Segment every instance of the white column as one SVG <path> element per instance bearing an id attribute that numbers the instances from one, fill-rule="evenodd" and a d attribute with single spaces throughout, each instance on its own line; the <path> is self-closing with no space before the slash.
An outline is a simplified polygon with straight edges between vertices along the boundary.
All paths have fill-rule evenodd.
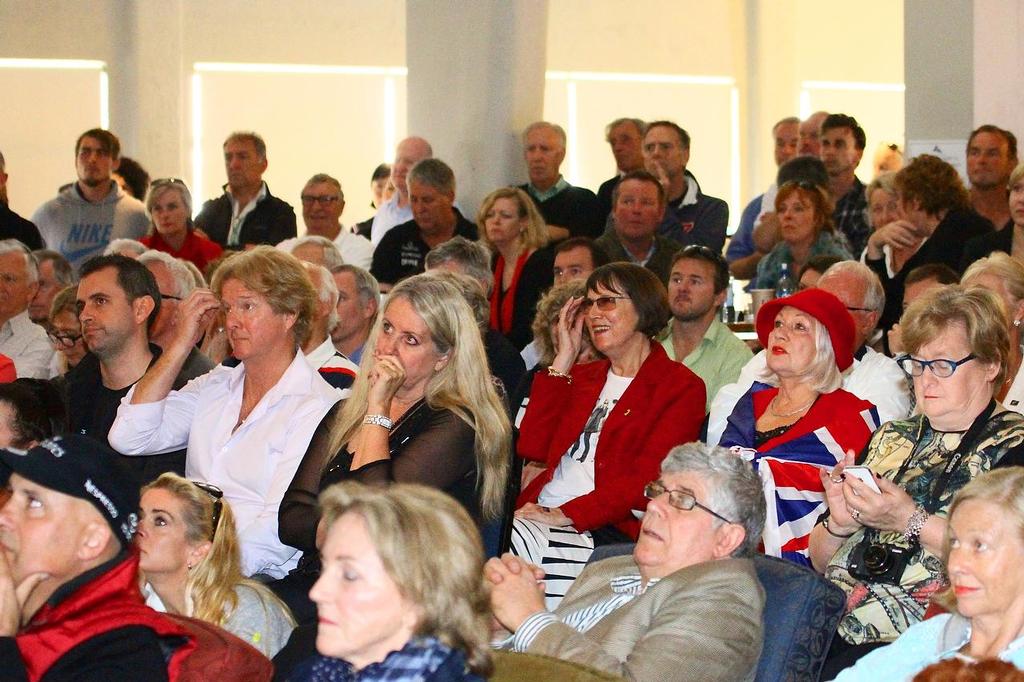
<path id="1" fill-rule="evenodd" d="M 473 220 L 481 199 L 493 189 L 518 182 L 525 175 L 519 134 L 526 125 L 542 117 L 545 80 L 547 22 L 547 0 L 450 0 L 443 2 L 408 0 L 406 8 L 408 134 L 422 136 L 431 142 L 436 157 L 448 163 L 455 172 L 459 201 L 467 218 Z"/>
<path id="2" fill-rule="evenodd" d="M 974 2 L 973 20 L 973 63 L 974 85 L 973 102 L 974 106 L 973 119 L 974 127 L 984 124 L 994 124 L 1012 131 L 1019 136 L 1024 135 L 1024 91 L 1019 87 L 1024 77 L 1024 48 L 1019 39 L 1024 26 L 1024 7 L 1018 2 Z"/>

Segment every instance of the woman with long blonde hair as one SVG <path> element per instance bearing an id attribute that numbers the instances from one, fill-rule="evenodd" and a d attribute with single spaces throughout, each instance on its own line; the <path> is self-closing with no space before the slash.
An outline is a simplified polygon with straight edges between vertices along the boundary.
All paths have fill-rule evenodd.
<path id="1" fill-rule="evenodd" d="M 318 428 L 279 509 L 279 533 L 281 541 L 307 552 L 298 570 L 280 583 L 292 583 L 294 590 L 278 584 L 274 589 L 295 611 L 301 623 L 312 616 L 306 593 L 319 571 L 317 555 L 322 532 L 316 499 L 320 491 L 341 480 L 356 480 L 366 483 L 414 482 L 440 489 L 454 497 L 480 526 L 499 518 L 503 510 L 510 455 L 510 422 L 505 408 L 494 387 L 476 320 L 460 291 L 450 282 L 427 274 L 410 277 L 394 287 L 367 343 L 373 351 L 364 354 L 351 397 L 332 410 Z"/>
<path id="2" fill-rule="evenodd" d="M 243 576 L 233 513 L 219 488 L 207 483 L 188 480 L 173 473 L 165 473 L 143 488 L 140 506 L 141 511 L 137 542 L 140 553 L 140 568 L 149 586 L 148 602 L 159 610 L 186 615 L 215 624 L 234 634 L 271 657 L 284 646 L 295 624 L 287 607 L 264 586 Z"/>

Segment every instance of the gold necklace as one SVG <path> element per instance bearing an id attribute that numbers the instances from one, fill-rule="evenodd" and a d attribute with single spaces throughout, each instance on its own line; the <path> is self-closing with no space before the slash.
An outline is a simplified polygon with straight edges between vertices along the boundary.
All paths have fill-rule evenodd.
<path id="1" fill-rule="evenodd" d="M 775 403 L 779 396 L 776 393 L 776 395 L 769 404 L 768 410 L 773 416 L 781 418 L 787 418 L 798 414 L 808 409 L 816 400 L 818 396 L 816 395 L 809 401 L 794 411 L 783 413 L 777 412 L 774 407 Z"/>

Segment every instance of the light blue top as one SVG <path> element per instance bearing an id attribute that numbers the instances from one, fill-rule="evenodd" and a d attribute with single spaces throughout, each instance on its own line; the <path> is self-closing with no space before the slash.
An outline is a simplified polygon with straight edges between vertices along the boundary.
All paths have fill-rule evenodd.
<path id="1" fill-rule="evenodd" d="M 957 656 L 959 651 L 970 639 L 970 621 L 959 615 L 943 614 L 913 625 L 891 644 L 873 651 L 862 658 L 852 667 L 841 672 L 834 682 L 877 682 L 884 679 L 894 681 L 911 680 L 917 673 L 933 663 Z M 1001 660 L 1011 663 L 1019 669 L 1024 669 L 1024 635 L 1013 641 L 999 656 Z"/>

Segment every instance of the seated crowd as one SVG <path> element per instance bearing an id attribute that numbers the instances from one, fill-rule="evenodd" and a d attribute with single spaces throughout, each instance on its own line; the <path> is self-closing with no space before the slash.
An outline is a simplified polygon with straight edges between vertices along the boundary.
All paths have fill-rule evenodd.
<path id="1" fill-rule="evenodd" d="M 109 130 L 89 129 L 76 140 L 76 180 L 25 220 L 7 208 L 5 160 L 0 156 L 0 472 L 0 665 L 18 680 L 186 679 L 217 658 L 225 680 L 464 680 L 537 678 L 668 680 L 766 680 L 780 631 L 811 653 L 790 661 L 797 679 L 944 679 L 954 662 L 968 673 L 999 663 L 1024 670 L 1024 440 L 1024 174 L 1013 133 L 988 124 L 971 132 L 966 151 L 967 186 L 952 165 L 926 153 L 906 162 L 891 148 L 868 185 L 854 173 L 867 145 L 864 130 L 849 114 L 819 112 L 775 125 L 777 180 L 747 205 L 731 238 L 726 202 L 704 193 L 688 166 L 691 136 L 672 120 L 617 119 L 606 130 L 618 171 L 594 193 L 562 177 L 567 135 L 559 125 L 536 121 L 522 133 L 527 183 L 495 189 L 476 207 L 459 207 L 455 174 L 423 138 L 408 137 L 373 175 L 375 217 L 346 227 L 342 184 L 325 172 L 313 174 L 301 190 L 302 236 L 293 207 L 267 187 L 268 147 L 256 132 L 233 132 L 223 144 L 227 185 L 197 210 L 184 180 L 150 178 Z M 793 616 L 781 606 L 771 571 L 789 581 L 810 580 L 837 605 Z M 752 315 L 737 323 L 741 280 L 750 281 Z"/>

